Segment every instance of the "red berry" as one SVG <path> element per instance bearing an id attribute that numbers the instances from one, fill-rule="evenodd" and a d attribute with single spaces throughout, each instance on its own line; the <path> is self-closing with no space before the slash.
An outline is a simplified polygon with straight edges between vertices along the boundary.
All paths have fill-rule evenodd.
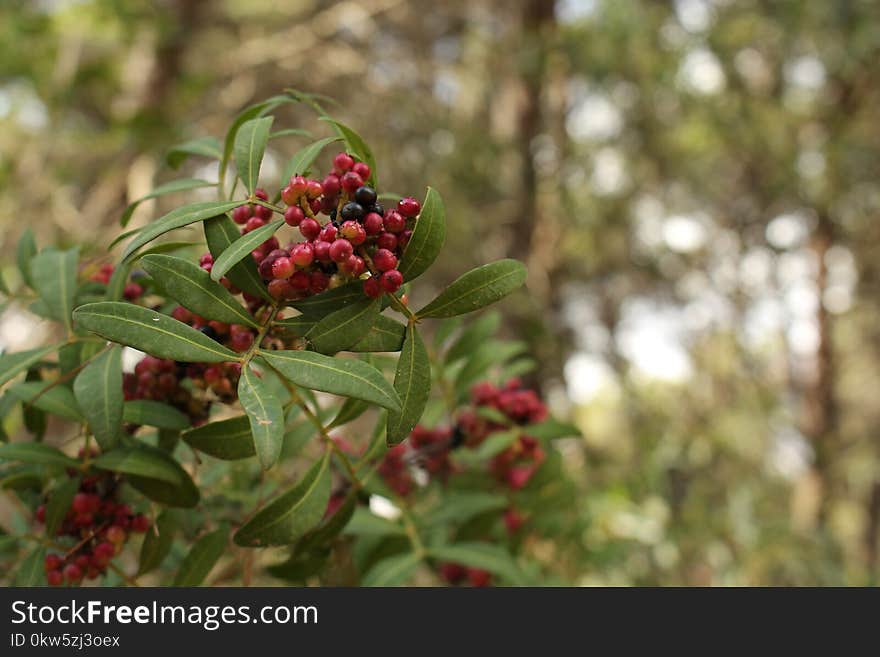
<path id="1" fill-rule="evenodd" d="M 398 239 L 398 246 L 402 249 L 406 247 L 410 240 L 413 233 L 413 230 L 407 229 L 400 233 Z"/>
<path id="2" fill-rule="evenodd" d="M 269 196 L 266 190 L 262 188 L 256 188 L 254 192 L 254 196 L 264 201 L 268 201 Z"/>
<path id="3" fill-rule="evenodd" d="M 379 280 L 383 291 L 394 294 L 399 289 L 403 283 L 403 278 L 401 273 L 396 268 L 383 273 Z"/>
<path id="4" fill-rule="evenodd" d="M 282 201 L 287 205 L 291 207 L 296 207 L 300 196 L 300 194 L 296 193 L 291 185 L 287 185 L 282 189 L 281 196 Z"/>
<path id="5" fill-rule="evenodd" d="M 324 195 L 329 196 L 337 196 L 341 187 L 339 176 L 332 174 L 328 174 L 321 183 Z"/>
<path id="6" fill-rule="evenodd" d="M 256 216 L 254 216 L 248 219 L 244 227 L 245 233 L 250 232 L 265 225 L 265 220 Z"/>
<path id="7" fill-rule="evenodd" d="M 329 277 L 323 271 L 315 271 L 310 274 L 310 279 L 309 290 L 314 294 L 319 294 L 327 289 L 329 282 Z"/>
<path id="8" fill-rule="evenodd" d="M 373 256 L 373 261 L 376 267 L 379 271 L 384 272 L 394 269 L 397 265 L 397 257 L 389 250 L 379 248 Z"/>
<path id="9" fill-rule="evenodd" d="M 279 257 L 272 263 L 271 268 L 272 277 L 276 279 L 282 279 L 290 277 L 294 270 L 294 264 L 290 258 L 286 257 Z"/>
<path id="10" fill-rule="evenodd" d="M 352 245 L 356 246 L 362 244 L 366 239 L 366 233 L 364 227 L 356 221 L 347 221 L 342 224 L 340 235 L 350 241 Z"/>
<path id="11" fill-rule="evenodd" d="M 288 279 L 292 289 L 300 291 L 304 291 L 309 289 L 311 280 L 309 273 L 302 271 L 297 271 Z"/>
<path id="12" fill-rule="evenodd" d="M 267 291 L 273 299 L 280 300 L 293 298 L 295 291 L 288 280 L 289 279 L 275 279 L 270 281 L 267 287 Z"/>
<path id="13" fill-rule="evenodd" d="M 299 226 L 300 223 L 305 217 L 303 210 L 297 206 L 293 205 L 286 209 L 284 216 L 285 222 L 290 226 L 295 227 Z"/>
<path id="14" fill-rule="evenodd" d="M 145 514 L 139 514 L 133 517 L 132 524 L 132 531 L 139 533 L 143 533 L 147 531 L 150 526 L 150 520 Z"/>
<path id="15" fill-rule="evenodd" d="M 289 187 L 292 193 L 297 199 L 305 194 L 308 187 L 308 181 L 302 176 L 295 176 L 290 179 Z"/>
<path id="16" fill-rule="evenodd" d="M 111 558 L 115 555 L 116 551 L 116 547 L 112 542 L 103 541 L 97 545 L 94 549 L 94 554 L 102 556 L 107 558 Z"/>
<path id="17" fill-rule="evenodd" d="M 124 529 L 116 523 L 107 529 L 106 534 L 106 539 L 117 545 L 123 543 L 126 539 L 127 535 Z"/>
<path id="18" fill-rule="evenodd" d="M 441 577 L 450 584 L 457 584 L 464 580 L 467 575 L 467 569 L 462 565 L 454 563 L 446 563 L 440 566 Z"/>
<path id="19" fill-rule="evenodd" d="M 397 248 L 398 242 L 397 236 L 392 233 L 384 232 L 377 237 L 376 244 L 378 248 L 385 249 L 393 252 Z"/>
<path id="20" fill-rule="evenodd" d="M 365 271 L 366 267 L 364 259 L 356 255 L 351 255 L 341 266 L 349 274 L 354 277 L 358 277 Z"/>
<path id="21" fill-rule="evenodd" d="M 71 504 L 71 508 L 75 513 L 80 514 L 85 513 L 90 511 L 92 506 L 89 494 L 80 492 L 75 494 Z"/>
<path id="22" fill-rule="evenodd" d="M 254 216 L 258 217 L 264 220 L 264 221 L 268 221 L 272 218 L 273 212 L 271 209 L 261 205 L 256 205 L 254 208 Z"/>
<path id="23" fill-rule="evenodd" d="M 364 185 L 364 181 L 362 177 L 353 171 L 349 171 L 342 176 L 341 181 L 341 185 L 344 190 L 349 193 L 353 193 L 360 187 Z"/>
<path id="24" fill-rule="evenodd" d="M 314 219 L 310 217 L 307 217 L 301 221 L 299 225 L 299 229 L 301 233 L 307 240 L 314 240 L 318 236 L 321 230 L 320 224 Z"/>
<path id="25" fill-rule="evenodd" d="M 418 215 L 421 207 L 419 201 L 412 197 L 405 197 L 400 200 L 397 207 L 399 212 L 405 217 L 411 218 Z"/>
<path id="26" fill-rule="evenodd" d="M 339 231 L 337 227 L 331 223 L 328 223 L 322 228 L 320 233 L 318 239 L 329 243 L 334 241 L 338 235 Z"/>
<path id="27" fill-rule="evenodd" d="M 81 568 L 75 564 L 68 564 L 63 571 L 64 578 L 68 583 L 73 584 L 79 583 L 83 577 L 83 572 Z"/>
<path id="28" fill-rule="evenodd" d="M 308 199 L 315 199 L 321 196 L 324 191 L 321 182 L 314 180 L 308 180 L 307 182 L 306 195 Z"/>
<path id="29" fill-rule="evenodd" d="M 314 241 L 314 255 L 317 260 L 323 263 L 328 263 L 332 262 L 329 253 L 331 243 L 324 241 Z"/>
<path id="30" fill-rule="evenodd" d="M 484 587 L 488 586 L 492 575 L 487 571 L 479 569 L 469 568 L 467 575 L 472 586 L 477 587 Z"/>
<path id="31" fill-rule="evenodd" d="M 45 519 L 46 509 L 45 505 L 41 505 L 36 509 L 35 516 L 37 521 L 41 523 L 45 523 Z"/>
<path id="32" fill-rule="evenodd" d="M 50 586 L 61 586 L 64 580 L 64 576 L 60 570 L 54 570 L 47 573 L 47 581 Z"/>
<path id="33" fill-rule="evenodd" d="M 392 210 L 387 212 L 384 221 L 385 230 L 392 233 L 400 233 L 406 228 L 406 221 L 402 214 L 396 211 Z"/>
<path id="34" fill-rule="evenodd" d="M 177 320 L 187 324 L 191 321 L 192 317 L 192 313 L 188 310 L 181 306 L 177 306 L 172 312 L 172 317 Z"/>
<path id="35" fill-rule="evenodd" d="M 254 341 L 254 336 L 250 331 L 246 332 L 236 333 L 231 336 L 231 346 L 233 350 L 239 353 L 246 351 L 251 347 Z"/>
<path id="36" fill-rule="evenodd" d="M 58 555 L 54 554 L 47 554 L 44 560 L 44 567 L 46 572 L 57 570 L 62 566 L 63 562 L 62 558 Z"/>
<path id="37" fill-rule="evenodd" d="M 358 162 L 353 165 L 352 170 L 353 172 L 358 174 L 362 179 L 366 180 L 370 177 L 371 171 L 369 166 L 365 163 L 361 162 Z"/>
<path id="38" fill-rule="evenodd" d="M 507 531 L 512 534 L 518 531 L 524 522 L 523 516 L 514 508 L 508 508 L 504 514 L 504 521 Z"/>
<path id="39" fill-rule="evenodd" d="M 379 234 L 383 229 L 383 220 L 382 216 L 374 212 L 371 212 L 366 215 L 363 220 L 363 226 L 365 231 L 368 236 L 373 236 Z"/>
<path id="40" fill-rule="evenodd" d="M 307 268 L 313 261 L 315 256 L 313 243 L 304 242 L 295 245 L 291 250 L 290 259 L 295 266 L 301 268 Z"/>
<path id="41" fill-rule="evenodd" d="M 130 301 L 136 300 L 141 297 L 144 291 L 142 287 L 136 283 L 129 283 L 125 285 L 123 294 L 126 299 Z"/>
<path id="42" fill-rule="evenodd" d="M 248 219 L 252 216 L 252 207 L 248 205 L 243 205 L 234 209 L 232 215 L 233 221 L 238 224 L 242 225 L 246 223 Z"/>
<path id="43" fill-rule="evenodd" d="M 336 262 L 339 263 L 346 261 L 353 253 L 352 243 L 345 239 L 338 239 L 330 244 L 329 254 L 331 259 Z"/>
<path id="44" fill-rule="evenodd" d="M 365 295 L 371 298 L 378 298 L 382 293 L 382 291 L 378 277 L 373 276 L 364 281 L 363 287 Z"/>
<path id="45" fill-rule="evenodd" d="M 333 164 L 335 171 L 341 174 L 350 170 L 354 164 L 354 161 L 352 157 L 346 153 L 343 152 L 338 154 L 334 157 Z"/>

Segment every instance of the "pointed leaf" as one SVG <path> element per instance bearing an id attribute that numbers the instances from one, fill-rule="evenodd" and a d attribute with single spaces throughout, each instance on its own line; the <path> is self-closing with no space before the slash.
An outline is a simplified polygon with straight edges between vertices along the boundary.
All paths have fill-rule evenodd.
<path id="1" fill-rule="evenodd" d="M 125 287 L 128 281 L 131 269 L 131 262 L 121 263 L 115 266 L 105 292 L 105 299 L 108 301 L 119 301 L 123 299 Z"/>
<path id="2" fill-rule="evenodd" d="M 359 281 L 354 282 L 335 288 L 302 300 L 291 302 L 290 305 L 305 315 L 322 317 L 329 313 L 361 300 L 365 297 L 363 290 L 363 283 Z"/>
<path id="3" fill-rule="evenodd" d="M 151 426 L 162 429 L 179 431 L 187 428 L 191 425 L 188 416 L 176 408 L 168 404 L 151 400 L 130 400 L 123 403 L 123 419 L 127 423 L 145 426 Z"/>
<path id="4" fill-rule="evenodd" d="M 504 259 L 474 269 L 461 276 L 452 283 L 431 302 L 416 314 L 420 317 L 448 317 L 463 314 L 477 310 L 499 300 L 523 284 L 526 277 L 526 269 L 520 262 L 510 259 Z"/>
<path id="5" fill-rule="evenodd" d="M 377 170 L 376 161 L 370 148 L 362 137 L 352 129 L 344 124 L 327 116 L 323 116 L 318 119 L 330 123 L 346 143 L 349 152 L 365 163 L 370 167 L 371 175 L 369 180 L 372 182 L 372 186 L 375 187 L 376 183 Z"/>
<path id="6" fill-rule="evenodd" d="M 13 384 L 9 389 L 10 393 L 28 405 L 45 412 L 79 422 L 83 420 L 83 416 L 77 404 L 72 391 L 69 387 L 62 385 L 56 385 L 52 383 L 34 381 Z"/>
<path id="7" fill-rule="evenodd" d="M 352 421 L 361 415 L 371 407 L 368 403 L 358 399 L 352 398 L 347 398 L 331 423 L 326 427 L 329 429 L 344 425 Z"/>
<path id="8" fill-rule="evenodd" d="M 206 240 L 210 251 L 215 260 L 240 237 L 239 230 L 234 222 L 225 215 L 225 213 L 206 220 L 203 224 Z M 256 263 L 251 259 L 245 258 L 236 264 L 226 273 L 226 277 L 238 288 L 255 296 L 270 300 L 267 290 L 266 285 L 258 274 Z"/>
<path id="9" fill-rule="evenodd" d="M 192 508 L 198 504 L 200 496 L 199 491 L 189 475 L 174 458 L 161 449 L 140 443 L 137 448 L 142 451 L 149 452 L 155 462 L 164 462 L 169 472 L 176 472 L 179 482 L 174 484 L 166 480 L 130 474 L 126 476 L 125 481 L 148 498 L 163 505 L 173 507 Z"/>
<path id="10" fill-rule="evenodd" d="M 103 453 L 92 461 L 93 466 L 100 469 L 162 481 L 177 485 L 181 484 L 181 477 L 179 471 L 170 465 L 167 460 L 156 454 L 158 450 L 146 449 L 142 446 L 133 446 L 129 447 L 118 447 L 108 452 Z"/>
<path id="11" fill-rule="evenodd" d="M 393 385 L 401 400 L 401 412 L 390 411 L 388 415 L 386 439 L 388 445 L 396 445 L 408 436 L 421 417 L 427 403 L 431 386 L 431 367 L 426 348 L 413 322 L 407 326 L 407 333 L 398 363 Z"/>
<path id="12" fill-rule="evenodd" d="M 287 96 L 277 95 L 250 106 L 239 113 L 227 131 L 224 141 L 218 179 L 224 182 L 230 158 L 232 156 L 238 133 L 243 124 L 250 120 L 264 115 L 273 109 L 285 103 L 295 102 L 294 98 Z"/>
<path id="13" fill-rule="evenodd" d="M 376 321 L 379 315 L 381 300 L 377 299 L 365 298 L 342 308 L 327 315 L 322 319 L 305 335 L 314 350 L 324 354 L 334 354 L 355 344 L 367 333 Z"/>
<path id="14" fill-rule="evenodd" d="M 199 202 L 183 206 L 172 211 L 141 229 L 129 243 L 123 252 L 122 259 L 126 260 L 141 247 L 168 232 L 201 221 L 208 219 L 231 210 L 246 203 L 243 199 L 237 201 L 219 202 L 215 201 Z"/>
<path id="15" fill-rule="evenodd" d="M 177 514 L 173 511 L 165 510 L 158 517 L 155 523 L 146 533 L 141 548 L 137 575 L 141 576 L 158 568 L 170 552 L 174 536 L 178 527 Z"/>
<path id="16" fill-rule="evenodd" d="M 227 542 L 227 529 L 223 527 L 201 537 L 192 547 L 190 551 L 184 559 L 173 582 L 173 586 L 182 587 L 193 587 L 200 586 L 226 550 Z"/>
<path id="17" fill-rule="evenodd" d="M 365 587 L 382 587 L 399 586 L 406 582 L 415 572 L 420 562 L 420 556 L 414 553 L 406 553 L 385 558 L 374 565 L 362 580 L 361 585 Z"/>
<path id="18" fill-rule="evenodd" d="M 238 387 L 239 400 L 249 419 L 254 446 L 262 468 L 267 469 L 276 463 L 281 452 L 285 427 L 284 415 L 281 403 L 268 385 L 256 373 L 251 366 L 243 368 Z"/>
<path id="19" fill-rule="evenodd" d="M 254 440 L 249 418 L 245 416 L 238 416 L 230 419 L 209 423 L 182 433 L 181 438 L 192 447 L 213 457 L 225 460 L 237 460 L 251 457 L 256 454 Z"/>
<path id="20" fill-rule="evenodd" d="M 71 478 L 63 481 L 52 489 L 49 494 L 45 509 L 45 532 L 47 537 L 53 537 L 57 534 L 70 507 L 76 493 L 78 492 L 80 483 L 79 479 Z"/>
<path id="21" fill-rule="evenodd" d="M 166 293 L 187 309 L 205 318 L 231 324 L 242 324 L 257 328 L 258 324 L 236 298 L 222 285 L 212 279 L 208 272 L 189 260 L 165 255 L 150 255 L 141 258 L 141 265 Z"/>
<path id="22" fill-rule="evenodd" d="M 273 120 L 272 116 L 248 120 L 241 125 L 236 135 L 233 149 L 238 175 L 244 184 L 249 194 L 253 194 L 257 184 L 261 165 Z"/>
<path id="23" fill-rule="evenodd" d="M 312 352 L 300 351 L 270 351 L 261 353 L 262 357 L 275 369 L 291 382 L 308 389 L 321 391 L 371 402 L 392 410 L 400 410 L 400 401 L 397 394 L 377 369 L 364 362 L 352 359 L 330 357 Z"/>
<path id="24" fill-rule="evenodd" d="M 352 346 L 347 348 L 348 351 L 363 353 L 364 352 L 396 352 L 401 350 L 406 332 L 406 325 L 380 313 L 375 323 L 363 337 Z"/>
<path id="25" fill-rule="evenodd" d="M 70 331 L 71 327 L 71 313 L 73 308 L 76 291 L 76 283 L 78 259 L 78 249 L 63 251 L 51 250 L 47 249 L 33 258 L 30 265 L 30 274 L 34 287 L 45 304 L 51 317 L 62 322 Z"/>
<path id="26" fill-rule="evenodd" d="M 499 313 L 493 311 L 482 316 L 465 328 L 457 339 L 447 351 L 445 359 L 447 363 L 452 363 L 461 358 L 465 358 L 499 330 L 501 322 L 501 317 Z"/>
<path id="27" fill-rule="evenodd" d="M 318 140 L 306 146 L 293 155 L 287 163 L 282 171 L 281 182 L 282 186 L 286 185 L 289 179 L 295 175 L 309 175 L 311 166 L 315 159 L 326 146 L 334 142 L 339 141 L 340 137 L 331 137 Z"/>
<path id="28" fill-rule="evenodd" d="M 242 260 L 251 256 L 251 252 L 273 235 L 280 227 L 284 223 L 284 219 L 278 219 L 241 236 L 220 254 L 214 261 L 210 276 L 212 280 L 218 281 L 238 263 Z"/>
<path id="29" fill-rule="evenodd" d="M 191 140 L 177 145 L 168 150 L 165 157 L 166 163 L 173 169 L 178 169 L 181 164 L 191 155 L 206 157 L 219 160 L 222 156 L 221 143 L 214 137 L 209 136 Z"/>
<path id="30" fill-rule="evenodd" d="M 155 311 L 132 304 L 119 302 L 98 302 L 81 306 L 74 311 L 74 318 L 78 327 L 95 333 L 109 340 L 130 346 L 155 356 L 185 362 L 221 362 L 238 360 L 239 356 L 202 333 L 179 321 Z"/>
<path id="31" fill-rule="evenodd" d="M 329 498 L 331 481 L 328 450 L 322 459 L 314 464 L 298 483 L 254 515 L 234 536 L 234 543 L 244 547 L 255 547 L 291 544 L 319 523 L 325 512 Z"/>
<path id="32" fill-rule="evenodd" d="M 439 194 L 434 189 L 429 187 L 420 213 L 415 223 L 412 235 L 404 251 L 398 268 L 406 282 L 414 279 L 426 271 L 438 256 L 445 242 L 446 233 L 445 210 L 443 202 Z"/>
<path id="33" fill-rule="evenodd" d="M 13 580 L 13 585 L 20 587 L 39 587 L 47 585 L 44 563 L 47 551 L 44 546 L 39 546 L 33 549 L 17 568 Z"/>
<path id="34" fill-rule="evenodd" d="M 132 215 L 138 206 L 143 202 L 147 200 L 178 192 L 210 186 L 216 186 L 216 183 L 214 183 L 200 179 L 188 179 L 182 179 L 174 180 L 164 184 L 160 185 L 147 194 L 137 199 L 128 205 L 124 211 L 120 219 L 120 225 L 125 228 L 130 220 Z"/>
<path id="35" fill-rule="evenodd" d="M 29 226 L 21 235 L 17 244 L 16 251 L 17 266 L 24 282 L 30 287 L 34 287 L 31 275 L 31 263 L 32 259 L 37 253 L 37 248 L 32 230 Z"/>
<path id="36" fill-rule="evenodd" d="M 121 433 L 123 414 L 123 379 L 121 361 L 121 347 L 113 346 L 90 362 L 78 375 L 74 381 L 73 390 L 78 405 L 101 449 L 107 451 L 117 444 Z"/>
<path id="37" fill-rule="evenodd" d="M 0 385 L 4 384 L 20 373 L 28 369 L 33 365 L 39 362 L 43 357 L 59 348 L 58 344 L 20 352 L 8 353 L 0 354 Z"/>
<path id="38" fill-rule="evenodd" d="M 78 461 L 68 456 L 56 448 L 42 443 L 28 442 L 17 442 L 0 445 L 0 461 L 14 461 L 44 465 L 76 468 L 80 465 Z"/>
<path id="39" fill-rule="evenodd" d="M 291 318 L 276 321 L 273 326 L 277 329 L 281 328 L 286 338 L 300 338 L 305 336 L 321 319 L 310 315 L 299 315 Z"/>
<path id="40" fill-rule="evenodd" d="M 430 554 L 433 558 L 444 561 L 458 563 L 463 565 L 488 571 L 515 585 L 527 585 L 527 581 L 511 555 L 501 547 L 486 543 L 460 543 L 455 545 L 439 546 L 429 549 Z"/>

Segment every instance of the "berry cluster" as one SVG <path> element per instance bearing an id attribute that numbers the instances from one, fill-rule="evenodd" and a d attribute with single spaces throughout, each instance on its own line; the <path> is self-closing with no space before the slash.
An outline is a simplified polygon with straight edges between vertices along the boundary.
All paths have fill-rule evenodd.
<path id="1" fill-rule="evenodd" d="M 79 584 L 84 578 L 95 579 L 105 573 L 112 558 L 121 552 L 131 533 L 145 533 L 152 523 L 145 515 L 134 513 L 128 505 L 117 501 L 118 479 L 110 473 L 98 475 L 87 475 L 80 480 L 78 492 L 74 496 L 57 535 L 63 540 L 72 538 L 73 546 L 64 553 L 51 553 L 46 556 L 44 565 L 48 583 L 53 586 Z M 46 506 L 42 505 L 35 511 L 38 522 L 45 522 Z"/>
<path id="2" fill-rule="evenodd" d="M 457 585 L 462 584 L 466 580 L 474 587 L 485 587 L 490 585 L 491 581 L 491 573 L 485 570 L 470 567 L 455 563 L 445 563 L 440 566 L 439 571 L 440 575 L 445 581 L 451 585 Z"/>
<path id="3" fill-rule="evenodd" d="M 112 264 L 102 264 L 98 270 L 90 276 L 89 280 L 106 285 L 109 283 L 115 268 Z M 125 285 L 123 293 L 125 298 L 130 301 L 134 301 L 140 298 L 144 293 L 144 288 L 139 284 L 133 281 L 130 281 Z"/>
<path id="4" fill-rule="evenodd" d="M 379 201 L 376 190 L 367 184 L 371 174 L 369 166 L 346 153 L 340 153 L 333 159 L 333 168 L 321 181 L 294 175 L 280 193 L 286 208 L 284 217 L 287 224 L 298 229 L 302 239 L 282 247 L 277 237 L 270 237 L 251 253 L 270 294 L 275 300 L 293 300 L 319 293 L 357 279 L 363 279 L 364 294 L 373 298 L 399 291 L 404 279 L 396 266 L 412 234 L 412 228 L 421 210 L 420 203 L 412 197 L 402 198 L 395 209 L 386 210 Z M 244 234 L 262 227 L 271 218 L 272 210 L 258 202 L 236 208 L 232 216 Z M 269 196 L 265 190 L 257 189 L 254 197 L 265 202 Z M 330 218 L 322 223 L 319 215 Z"/>

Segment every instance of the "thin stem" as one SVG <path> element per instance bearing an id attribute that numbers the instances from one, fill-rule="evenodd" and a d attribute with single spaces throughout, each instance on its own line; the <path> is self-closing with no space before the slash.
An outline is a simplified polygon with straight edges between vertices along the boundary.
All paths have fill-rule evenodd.
<path id="1" fill-rule="evenodd" d="M 416 314 L 405 305 L 400 300 L 396 295 L 390 293 L 389 297 L 391 306 L 396 310 L 407 317 L 412 322 L 418 323 L 420 321 Z"/>
<path id="2" fill-rule="evenodd" d="M 246 367 L 256 354 L 258 352 L 260 345 L 270 329 L 279 311 L 279 307 L 274 305 L 266 320 L 261 326 L 258 334 L 251 346 L 241 359 L 242 367 Z"/>

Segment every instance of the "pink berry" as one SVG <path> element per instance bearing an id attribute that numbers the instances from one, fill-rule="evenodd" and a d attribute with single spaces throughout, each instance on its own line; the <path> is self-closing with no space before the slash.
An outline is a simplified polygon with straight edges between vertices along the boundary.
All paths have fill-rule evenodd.
<path id="1" fill-rule="evenodd" d="M 248 219 L 244 227 L 245 232 L 250 232 L 265 225 L 266 222 L 260 217 L 255 216 Z"/>
<path id="2" fill-rule="evenodd" d="M 268 193 L 265 189 L 261 188 L 256 188 L 254 192 L 255 197 L 264 201 L 268 201 Z"/>
<path id="3" fill-rule="evenodd" d="M 274 279 L 284 279 L 290 277 L 294 270 L 294 264 L 290 258 L 286 257 L 279 257 L 271 264 L 271 274 Z"/>
<path id="4" fill-rule="evenodd" d="M 371 172 L 370 168 L 366 163 L 362 162 L 358 162 L 353 165 L 352 170 L 353 172 L 358 174 L 362 179 L 367 180 L 370 176 Z"/>
<path id="5" fill-rule="evenodd" d="M 398 291 L 403 283 L 402 273 L 395 269 L 391 269 L 391 270 L 384 272 L 380 278 L 380 283 L 383 290 L 384 291 L 392 294 Z"/>
<path id="6" fill-rule="evenodd" d="M 331 197 L 338 195 L 341 188 L 340 180 L 339 176 L 332 174 L 328 174 L 321 183 L 324 195 Z"/>
<path id="7" fill-rule="evenodd" d="M 311 282 L 310 276 L 307 272 L 301 271 L 297 271 L 288 279 L 290 284 L 295 290 L 302 291 L 308 290 Z"/>
<path id="8" fill-rule="evenodd" d="M 254 216 L 261 218 L 265 221 L 269 221 L 272 217 L 273 212 L 271 209 L 261 205 L 256 205 L 254 208 Z"/>
<path id="9" fill-rule="evenodd" d="M 329 263 L 333 261 L 329 254 L 331 243 L 319 240 L 314 242 L 314 258 L 323 263 Z"/>
<path id="10" fill-rule="evenodd" d="M 397 265 L 397 258 L 390 250 L 384 249 L 378 249 L 373 256 L 373 261 L 376 267 L 379 271 L 384 272 L 395 269 Z"/>
<path id="11" fill-rule="evenodd" d="M 308 199 L 315 199 L 323 194 L 323 188 L 321 182 L 314 180 L 308 180 L 307 182 L 306 195 Z"/>
<path id="12" fill-rule="evenodd" d="M 366 215 L 363 220 L 363 226 L 365 231 L 368 236 L 373 236 L 379 234 L 383 229 L 383 220 L 382 216 L 374 212 L 371 212 Z"/>
<path id="13" fill-rule="evenodd" d="M 376 244 L 378 248 L 393 251 L 397 248 L 398 242 L 397 236 L 392 233 L 384 232 L 377 237 Z"/>
<path id="14" fill-rule="evenodd" d="M 386 231 L 393 233 L 400 233 L 406 228 L 406 221 L 402 214 L 393 210 L 386 213 L 384 220 L 384 226 Z"/>
<path id="15" fill-rule="evenodd" d="M 295 245 L 291 251 L 290 259 L 296 267 L 303 268 L 307 267 L 314 261 L 314 247 L 312 243 L 305 242 Z"/>
<path id="16" fill-rule="evenodd" d="M 352 171 L 349 171 L 342 176 L 341 181 L 341 185 L 344 190 L 350 193 L 354 193 L 358 188 L 364 185 L 363 177 Z"/>
<path id="17" fill-rule="evenodd" d="M 338 263 L 346 261 L 353 253 L 352 243 L 345 239 L 336 239 L 330 246 L 329 255 L 332 260 Z"/>
<path id="18" fill-rule="evenodd" d="M 373 276 L 365 280 L 363 286 L 364 293 L 371 298 L 378 298 L 382 293 L 382 291 L 378 277 Z"/>
<path id="19" fill-rule="evenodd" d="M 400 200 L 397 207 L 398 211 L 405 217 L 411 218 L 418 215 L 421 207 L 419 201 L 412 197 L 405 197 Z"/>
<path id="20" fill-rule="evenodd" d="M 247 205 L 243 205 L 238 207 L 233 210 L 232 217 L 234 222 L 241 225 L 245 224 L 252 215 L 252 210 L 251 206 Z"/>
<path id="21" fill-rule="evenodd" d="M 338 228 L 331 223 L 327 223 L 322 229 L 318 237 L 319 240 L 327 242 L 333 242 L 336 238 L 339 232 Z"/>
<path id="22" fill-rule="evenodd" d="M 352 255 L 342 265 L 347 273 L 354 277 L 358 277 L 365 271 L 366 267 L 364 259 L 356 255 Z"/>
<path id="23" fill-rule="evenodd" d="M 354 164 L 354 161 L 352 157 L 346 153 L 343 152 L 338 154 L 334 157 L 333 164 L 335 171 L 341 174 L 350 170 Z"/>
<path id="24" fill-rule="evenodd" d="M 308 186 L 308 181 L 302 176 L 295 176 L 290 179 L 289 187 L 291 195 L 292 193 L 297 199 L 306 193 Z"/>

